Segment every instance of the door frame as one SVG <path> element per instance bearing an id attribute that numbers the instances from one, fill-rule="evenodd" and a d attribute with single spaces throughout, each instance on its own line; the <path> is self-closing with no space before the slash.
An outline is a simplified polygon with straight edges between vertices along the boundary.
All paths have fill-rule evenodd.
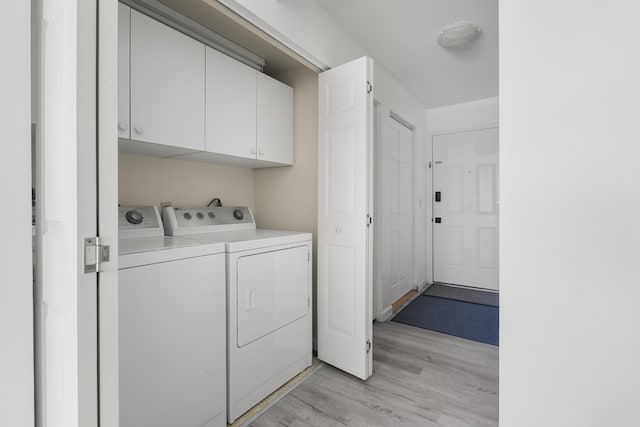
<path id="1" fill-rule="evenodd" d="M 434 178 L 433 155 L 433 141 L 434 137 L 451 134 L 492 129 L 493 128 L 499 128 L 498 122 L 472 126 L 464 126 L 441 130 L 434 132 L 429 132 L 427 137 L 428 145 L 427 150 L 429 158 L 428 163 L 429 171 L 428 175 L 429 179 L 427 186 L 427 191 L 430 199 L 428 217 L 432 226 L 426 228 L 428 232 L 427 239 L 427 246 L 430 253 L 427 257 L 430 261 L 431 266 L 430 277 L 432 285 L 435 282 L 435 261 L 434 257 L 435 251 L 434 226 L 434 193 L 433 182 Z M 498 140 L 498 159 L 500 156 L 500 143 Z M 499 210 L 499 198 L 498 200 L 498 212 Z M 498 181 L 500 176 L 498 173 Z"/>

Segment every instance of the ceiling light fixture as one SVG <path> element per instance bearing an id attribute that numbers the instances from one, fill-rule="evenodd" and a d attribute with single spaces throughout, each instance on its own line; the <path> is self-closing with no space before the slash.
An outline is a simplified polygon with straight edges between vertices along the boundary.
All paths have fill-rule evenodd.
<path id="1" fill-rule="evenodd" d="M 444 48 L 455 48 L 467 44 L 476 38 L 480 34 L 480 29 L 477 25 L 469 23 L 456 23 L 444 28 L 438 36 L 437 43 Z"/>

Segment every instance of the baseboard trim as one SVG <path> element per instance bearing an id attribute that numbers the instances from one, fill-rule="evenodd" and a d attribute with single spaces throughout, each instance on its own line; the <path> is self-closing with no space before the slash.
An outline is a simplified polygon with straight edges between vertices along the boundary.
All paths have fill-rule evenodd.
<path id="1" fill-rule="evenodd" d="M 376 316 L 376 320 L 381 322 L 385 322 L 389 320 L 392 316 L 393 315 L 393 311 L 392 306 L 388 306 L 377 314 Z"/>
<path id="2" fill-rule="evenodd" d="M 432 285 L 434 284 L 427 281 L 425 281 L 420 284 L 418 284 L 417 289 L 418 294 L 422 294 L 426 289 Z"/>

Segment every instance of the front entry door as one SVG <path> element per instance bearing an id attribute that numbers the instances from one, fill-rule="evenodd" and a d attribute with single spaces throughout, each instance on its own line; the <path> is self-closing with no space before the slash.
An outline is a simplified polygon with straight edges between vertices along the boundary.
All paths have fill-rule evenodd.
<path id="1" fill-rule="evenodd" d="M 434 281 L 498 290 L 498 128 L 483 129 L 439 135 L 433 136 L 433 191 Z"/>

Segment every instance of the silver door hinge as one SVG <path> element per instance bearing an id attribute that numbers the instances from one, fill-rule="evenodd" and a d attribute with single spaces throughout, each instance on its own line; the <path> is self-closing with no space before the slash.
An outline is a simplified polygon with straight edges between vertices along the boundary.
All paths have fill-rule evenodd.
<path id="1" fill-rule="evenodd" d="M 368 81 L 367 82 L 367 93 L 370 94 L 373 90 L 372 84 Z"/>
<path id="2" fill-rule="evenodd" d="M 84 272 L 87 273 L 99 272 L 102 263 L 109 262 L 110 260 L 110 247 L 107 245 L 100 245 L 100 237 L 84 238 Z"/>
<path id="3" fill-rule="evenodd" d="M 372 341 L 368 340 L 366 342 L 366 353 L 369 353 L 371 350 L 371 342 Z"/>
<path id="4" fill-rule="evenodd" d="M 370 214 L 367 214 L 366 224 L 367 228 L 368 226 L 369 228 L 373 221 L 373 220 Z"/>

